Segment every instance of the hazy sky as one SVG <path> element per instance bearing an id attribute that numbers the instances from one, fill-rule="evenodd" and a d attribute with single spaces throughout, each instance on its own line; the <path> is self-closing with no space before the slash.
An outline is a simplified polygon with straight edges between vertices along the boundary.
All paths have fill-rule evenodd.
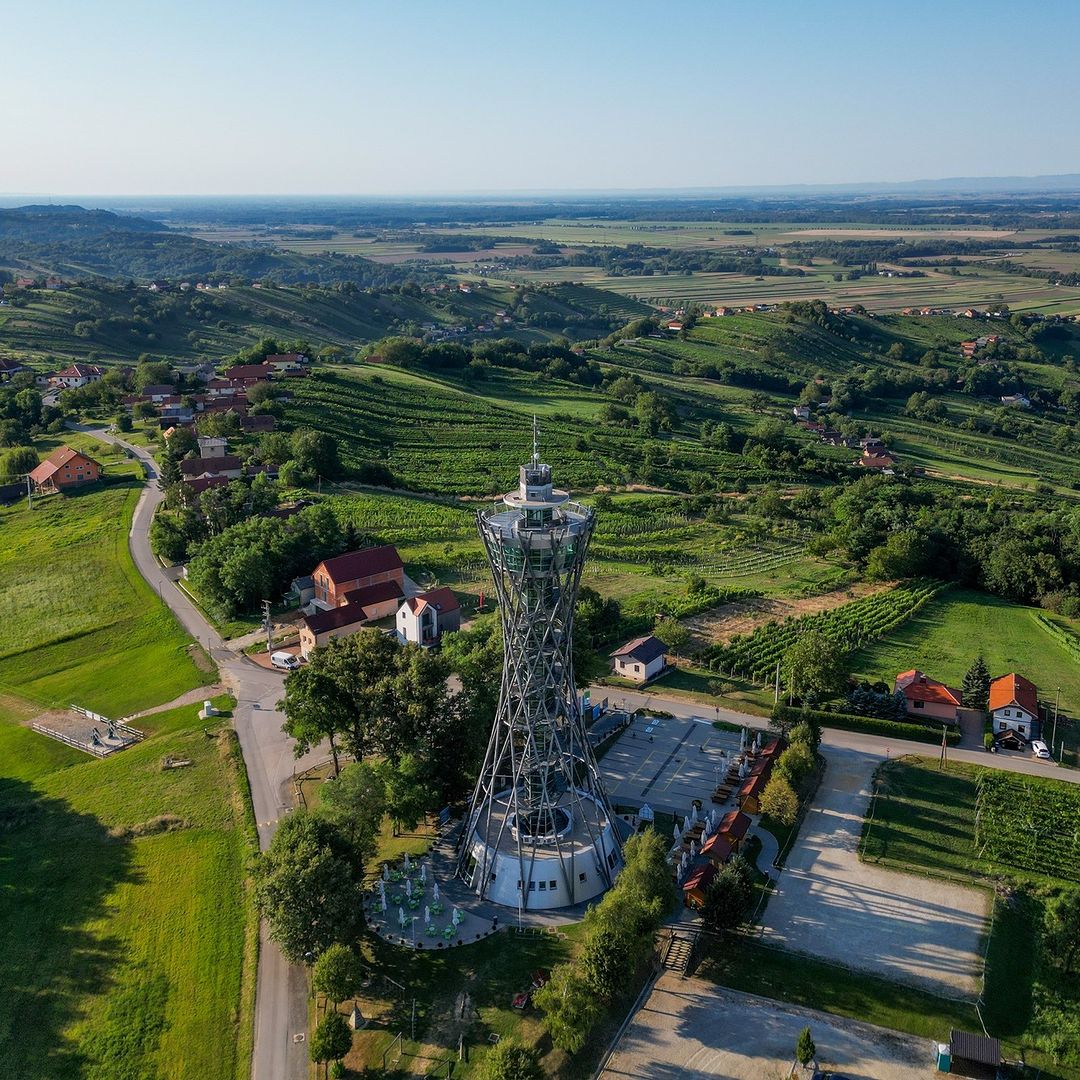
<path id="1" fill-rule="evenodd" d="M 656 3 L 631 0 L 454 1 L 342 0 L 169 0 L 0 0 L 0 62 L 5 90 L 0 143 L 0 193 L 68 194 L 401 193 L 805 183 L 1080 172 L 1080 2 L 821 0 Z"/>

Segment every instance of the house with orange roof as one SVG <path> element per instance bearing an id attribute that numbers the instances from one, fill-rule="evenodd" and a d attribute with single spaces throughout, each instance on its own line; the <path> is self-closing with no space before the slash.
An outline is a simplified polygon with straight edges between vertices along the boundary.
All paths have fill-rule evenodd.
<path id="1" fill-rule="evenodd" d="M 1009 731 L 1014 732 L 1026 740 L 1039 737 L 1039 712 L 1036 686 L 1026 678 L 1015 673 L 1010 673 L 991 680 L 988 709 L 991 717 L 992 730 L 996 738 Z"/>
<path id="2" fill-rule="evenodd" d="M 95 460 L 66 445 L 55 450 L 29 473 L 29 478 L 39 493 L 57 492 L 98 480 L 102 472 L 102 466 Z"/>
<path id="3" fill-rule="evenodd" d="M 904 694 L 907 714 L 918 719 L 943 720 L 950 723 L 959 723 L 958 711 L 963 705 L 961 692 L 934 679 L 917 669 L 913 669 L 896 675 L 895 690 Z"/>

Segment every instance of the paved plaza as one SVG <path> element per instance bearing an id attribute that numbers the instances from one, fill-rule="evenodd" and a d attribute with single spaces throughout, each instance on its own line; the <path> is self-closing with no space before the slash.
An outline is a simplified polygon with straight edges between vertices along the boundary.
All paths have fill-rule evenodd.
<path id="1" fill-rule="evenodd" d="M 889 870 L 859 861 L 858 850 L 873 772 L 880 758 L 856 750 L 828 750 L 825 776 L 764 914 L 765 940 L 950 995 L 977 996 L 982 963 L 981 949 L 989 903 L 986 892 L 928 877 Z"/>
<path id="2" fill-rule="evenodd" d="M 704 720 L 637 716 L 602 759 L 599 767 L 612 805 L 639 807 L 646 802 L 655 810 L 670 813 L 681 818 L 688 810 L 692 799 L 702 800 L 706 810 L 711 809 L 710 796 L 739 748 L 740 734 L 720 731 Z"/>
<path id="3" fill-rule="evenodd" d="M 855 1021 L 720 988 L 708 981 L 663 975 L 622 1036 L 601 1075 L 601 1080 L 636 1078 L 652 1080 L 779 1080 L 789 1075 L 796 1039 L 803 1026 L 809 1026 L 816 1042 L 820 1067 L 842 1074 L 847 1080 L 921 1080 L 933 1075 L 931 1042 Z"/>

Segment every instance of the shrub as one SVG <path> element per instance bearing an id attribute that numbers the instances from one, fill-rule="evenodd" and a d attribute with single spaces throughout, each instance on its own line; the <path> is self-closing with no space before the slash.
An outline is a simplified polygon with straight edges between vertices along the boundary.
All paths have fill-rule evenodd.
<path id="1" fill-rule="evenodd" d="M 840 713 L 779 705 L 774 708 L 772 716 L 775 723 L 783 725 L 795 724 L 803 720 L 812 720 L 822 726 L 895 738 L 940 744 L 941 738 L 941 727 L 930 727 L 915 723 L 885 720 Z M 946 734 L 947 741 L 951 746 L 959 741 L 959 731 L 951 730 Z"/>
<path id="2" fill-rule="evenodd" d="M 344 1017 L 336 1012 L 330 1012 L 314 1031 L 309 1045 L 310 1057 L 314 1062 L 324 1062 L 342 1059 L 352 1048 L 352 1034 Z"/>
<path id="3" fill-rule="evenodd" d="M 798 815 L 798 798 L 794 789 L 787 779 L 779 775 L 775 775 L 769 780 L 761 799 L 761 812 L 786 826 L 793 825 Z"/>
<path id="4" fill-rule="evenodd" d="M 490 1051 L 484 1062 L 481 1072 L 482 1080 L 541 1080 L 543 1075 L 535 1051 L 525 1047 L 513 1040 L 503 1039 Z"/>
<path id="5" fill-rule="evenodd" d="M 816 1056 L 816 1047 L 809 1027 L 804 1027 L 800 1033 L 797 1040 L 795 1052 L 797 1059 L 801 1065 L 807 1065 Z"/>

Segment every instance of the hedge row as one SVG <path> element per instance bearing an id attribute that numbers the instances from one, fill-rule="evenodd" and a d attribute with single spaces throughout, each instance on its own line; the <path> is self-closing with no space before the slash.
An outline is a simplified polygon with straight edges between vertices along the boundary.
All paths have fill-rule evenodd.
<path id="1" fill-rule="evenodd" d="M 834 728 L 899 739 L 941 744 L 941 729 L 932 727 L 916 724 L 821 710 L 816 710 L 777 705 L 773 711 L 773 719 L 782 724 L 795 724 L 805 719 L 814 720 L 823 727 Z M 950 729 L 946 737 L 948 745 L 954 745 L 960 741 L 960 732 Z"/>

